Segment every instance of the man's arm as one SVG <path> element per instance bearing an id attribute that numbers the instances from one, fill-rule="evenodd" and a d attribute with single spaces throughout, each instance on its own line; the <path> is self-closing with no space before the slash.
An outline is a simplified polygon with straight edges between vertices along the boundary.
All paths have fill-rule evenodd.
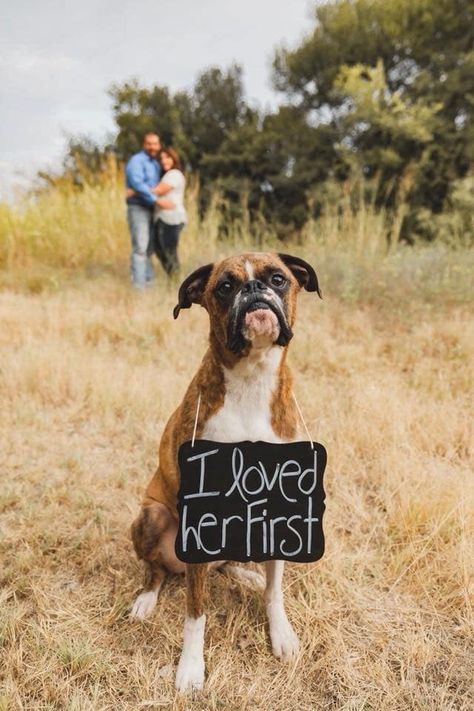
<path id="1" fill-rule="evenodd" d="M 131 158 L 127 164 L 126 171 L 127 185 L 131 188 L 148 204 L 152 207 L 156 202 L 156 197 L 146 183 L 144 179 L 142 167 L 139 156 L 137 155 Z"/>

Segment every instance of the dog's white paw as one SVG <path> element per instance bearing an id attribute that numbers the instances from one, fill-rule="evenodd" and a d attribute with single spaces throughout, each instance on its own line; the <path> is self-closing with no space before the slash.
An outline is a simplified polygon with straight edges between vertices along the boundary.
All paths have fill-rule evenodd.
<path id="1" fill-rule="evenodd" d="M 157 591 L 148 591 L 140 594 L 136 599 L 133 605 L 129 616 L 134 619 L 138 619 L 142 620 L 151 615 L 156 605 L 158 593 Z"/>
<path id="2" fill-rule="evenodd" d="M 270 635 L 273 654 L 278 658 L 285 662 L 294 660 L 299 651 L 299 640 L 284 612 L 278 616 L 278 617 L 270 622 Z"/>
<path id="3" fill-rule="evenodd" d="M 205 668 L 203 656 L 198 654 L 186 654 L 182 653 L 177 669 L 175 685 L 179 692 L 184 693 L 202 689 L 204 684 L 204 680 Z"/>
<path id="4" fill-rule="evenodd" d="M 264 576 L 259 572 L 251 569 L 247 569 L 239 566 L 229 566 L 227 569 L 232 577 L 247 586 L 258 591 L 263 591 L 265 588 L 266 581 Z"/>

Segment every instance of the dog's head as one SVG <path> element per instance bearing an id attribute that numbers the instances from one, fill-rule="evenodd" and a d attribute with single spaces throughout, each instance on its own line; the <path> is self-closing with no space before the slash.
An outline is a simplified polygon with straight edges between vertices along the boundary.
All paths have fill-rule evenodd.
<path id="1" fill-rule="evenodd" d="M 284 254 L 262 253 L 249 253 L 230 257 L 213 264 L 208 264 L 198 269 L 186 278 L 179 290 L 178 303 L 173 312 L 176 319 L 181 309 L 188 308 L 194 303 L 199 303 L 208 311 L 211 325 L 211 338 L 216 340 L 220 346 L 237 355 L 244 355 L 250 347 L 259 348 L 275 344 L 285 347 L 293 336 L 292 329 L 296 312 L 296 297 L 301 288 L 321 294 L 316 273 L 308 263 L 299 258 Z"/>

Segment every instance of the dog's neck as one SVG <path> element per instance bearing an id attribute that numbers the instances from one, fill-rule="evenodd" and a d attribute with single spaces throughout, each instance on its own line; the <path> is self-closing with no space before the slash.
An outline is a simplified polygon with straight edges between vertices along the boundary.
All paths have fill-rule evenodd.
<path id="1" fill-rule="evenodd" d="M 273 381 L 276 386 L 282 364 L 287 351 L 278 345 L 269 345 L 261 348 L 251 347 L 247 355 L 239 360 L 230 368 L 223 365 L 226 383 L 231 381 L 237 384 L 239 383 L 251 386 L 257 390 L 261 390 L 266 381 Z"/>
<path id="2" fill-rule="evenodd" d="M 232 352 L 222 344 L 211 330 L 209 338 L 209 348 L 208 353 L 214 362 L 225 369 L 232 370 L 237 366 L 241 366 L 241 370 L 251 370 L 255 367 L 264 365 L 266 363 L 271 364 L 276 357 L 276 353 L 280 353 L 280 359 L 282 362 L 285 360 L 288 347 L 282 347 L 275 344 L 270 344 L 266 341 L 260 342 L 257 340 L 252 344 L 248 344 L 240 353 L 236 354 Z"/>
<path id="3" fill-rule="evenodd" d="M 295 417 L 289 396 L 291 392 L 291 376 L 286 361 L 287 348 L 272 344 L 259 348 L 249 347 L 246 355 L 237 358 L 231 354 L 232 358 L 221 359 L 221 349 L 215 350 L 211 341 L 210 347 L 205 359 L 207 366 L 205 370 L 207 374 L 206 385 L 213 391 L 211 396 L 217 407 L 210 409 L 209 418 L 203 430 L 203 437 L 219 441 L 261 440 L 278 442 L 290 438 L 295 430 Z M 212 384 L 209 379 L 209 372 L 220 375 L 218 384 L 214 378 Z"/>
<path id="4" fill-rule="evenodd" d="M 211 331 L 209 345 L 208 356 L 213 363 L 226 374 L 226 381 L 229 377 L 233 380 L 246 380 L 250 379 L 258 386 L 257 381 L 265 374 L 277 378 L 286 361 L 288 346 L 284 347 L 271 343 L 266 342 L 249 344 L 240 354 L 234 354 L 220 343 Z"/>

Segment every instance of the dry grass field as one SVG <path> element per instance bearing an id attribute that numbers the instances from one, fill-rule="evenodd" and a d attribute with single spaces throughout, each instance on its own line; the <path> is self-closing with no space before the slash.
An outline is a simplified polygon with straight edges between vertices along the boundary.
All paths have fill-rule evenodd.
<path id="1" fill-rule="evenodd" d="M 121 269 L 85 278 L 40 277 L 17 261 L 3 274 L 0 298 L 0 437 L 1 441 L 0 542 L 0 710 L 55 709 L 78 711 L 158 709 L 235 710 L 467 711 L 474 707 L 474 669 L 473 619 L 474 587 L 472 436 L 470 430 L 474 333 L 468 293 L 472 276 L 472 255 L 431 248 L 398 251 L 379 259 L 362 258 L 371 250 L 340 251 L 308 242 L 306 248 L 287 246 L 316 264 L 325 299 L 302 293 L 295 337 L 290 347 L 296 393 L 312 434 L 328 449 L 325 557 L 315 565 L 286 564 L 284 584 L 288 615 L 303 643 L 297 663 L 285 667 L 271 656 L 262 595 L 216 571 L 209 579 L 205 690 L 188 698 L 175 695 L 173 678 L 180 651 L 185 600 L 184 580 L 177 577 L 166 582 L 150 622 L 130 622 L 127 611 L 142 582 L 142 570 L 132 551 L 128 530 L 155 464 L 157 446 L 164 423 L 180 399 L 205 350 L 207 317 L 197 306 L 172 320 L 177 285 L 160 282 L 144 294 L 133 293 Z M 217 244 L 210 242 L 189 252 L 186 268 L 209 256 Z"/>
<path id="2" fill-rule="evenodd" d="M 191 702 L 176 699 L 172 679 L 180 648 L 185 592 L 182 578 L 166 584 L 151 622 L 131 624 L 126 612 L 141 583 L 140 565 L 135 561 L 127 531 L 156 460 L 156 447 L 164 422 L 180 398 L 206 344 L 206 316 L 197 306 L 173 322 L 174 288 L 162 286 L 138 295 L 116 278 L 104 277 L 42 294 L 5 292 L 0 296 L 2 487 L 0 500 L 2 553 L 1 583 L 2 709 L 137 709 L 141 708 L 250 709 L 471 709 L 473 705 L 473 551 L 471 545 L 474 485 L 469 467 L 469 360 L 474 343 L 468 308 L 461 303 L 426 302 L 422 297 L 375 303 L 338 297 L 335 286 L 322 303 L 306 293 L 300 298 L 299 323 L 291 351 L 298 396 L 312 432 L 328 449 L 326 534 L 327 554 L 317 565 L 287 565 L 285 583 L 288 613 L 304 644 L 295 666 L 285 668 L 270 655 L 262 596 L 218 573 L 211 575 L 206 653 L 208 674 L 205 691 Z"/>

